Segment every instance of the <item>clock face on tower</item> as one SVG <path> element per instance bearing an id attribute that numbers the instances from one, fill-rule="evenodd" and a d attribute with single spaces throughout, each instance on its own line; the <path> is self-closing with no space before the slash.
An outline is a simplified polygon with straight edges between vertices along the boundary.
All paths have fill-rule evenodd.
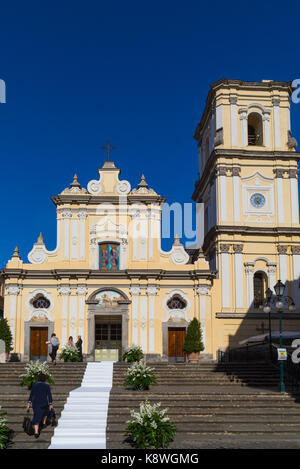
<path id="1" fill-rule="evenodd" d="M 264 195 L 263 195 L 259 193 L 256 193 L 251 196 L 250 201 L 253 207 L 258 209 L 262 208 L 265 204 L 265 199 Z"/>

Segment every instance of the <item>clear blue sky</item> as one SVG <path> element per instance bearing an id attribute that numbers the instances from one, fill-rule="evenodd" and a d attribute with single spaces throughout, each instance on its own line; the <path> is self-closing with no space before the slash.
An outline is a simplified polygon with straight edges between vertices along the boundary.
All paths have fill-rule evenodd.
<path id="1" fill-rule="evenodd" d="M 0 25 L 0 78 L 5 80 L 7 88 L 7 104 L 0 104 L 0 155 L 1 225 L 0 267 L 4 267 L 15 246 L 19 246 L 22 258 L 27 262 L 27 255 L 42 230 L 48 250 L 56 246 L 56 224 L 55 207 L 49 197 L 59 193 L 71 182 L 74 171 L 85 188 L 88 181 L 97 177 L 97 169 L 104 162 L 104 154 L 99 148 L 108 139 L 119 148 L 114 153 L 114 160 L 122 172 L 121 176 L 136 186 L 143 171 L 149 184 L 170 202 L 190 202 L 197 174 L 197 145 L 192 137 L 203 110 L 210 83 L 224 77 L 257 81 L 268 79 L 288 81 L 300 77 L 298 37 L 299 23 L 296 7 L 280 2 L 242 2 L 158 1 L 66 1 L 37 2 L 29 1 L 2 2 Z M 300 104 L 292 106 L 292 127 L 294 136 L 300 141 Z M 170 242 L 165 242 L 163 247 L 170 248 Z"/>

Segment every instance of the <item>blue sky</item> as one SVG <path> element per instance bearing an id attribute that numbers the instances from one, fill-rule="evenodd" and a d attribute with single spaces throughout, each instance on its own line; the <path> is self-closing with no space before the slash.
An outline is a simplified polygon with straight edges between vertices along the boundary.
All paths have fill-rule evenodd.
<path id="1" fill-rule="evenodd" d="M 102 166 L 105 154 L 98 148 L 109 139 L 117 148 L 113 157 L 123 176 L 136 186 L 143 171 L 148 183 L 169 202 L 190 202 L 197 175 L 197 147 L 193 135 L 203 110 L 210 84 L 223 77 L 257 81 L 268 79 L 288 81 L 299 78 L 298 57 L 298 18 L 292 7 L 286 8 L 280 2 L 247 2 L 247 9 L 241 9 L 241 2 L 227 2 L 171 1 L 69 1 L 33 2 L 2 2 L 0 25 L 0 79 L 6 80 L 7 102 L 0 105 L 0 183 L 2 216 L 1 221 L 0 268 L 4 266 L 17 244 L 24 261 L 42 230 L 48 250 L 56 246 L 56 224 L 55 207 L 49 197 L 59 193 L 70 183 L 75 171 L 84 187 L 97 176 L 97 168 Z M 292 104 L 292 127 L 294 136 L 300 140 L 300 105 Z M 163 245 L 168 250 L 172 241 L 166 240 Z"/>

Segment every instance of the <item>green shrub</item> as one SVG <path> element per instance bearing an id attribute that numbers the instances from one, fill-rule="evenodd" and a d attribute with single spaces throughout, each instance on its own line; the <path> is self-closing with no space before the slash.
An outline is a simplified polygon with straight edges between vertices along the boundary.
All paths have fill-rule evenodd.
<path id="1" fill-rule="evenodd" d="M 6 354 L 7 353 L 9 353 L 12 349 L 13 351 L 12 343 L 13 339 L 10 327 L 6 318 L 0 318 L 0 339 L 2 339 L 5 343 Z"/>
<path id="2" fill-rule="evenodd" d="M 1 412 L 1 405 L 0 407 L 0 449 L 5 449 L 7 445 L 9 439 L 9 435 L 10 431 L 6 425 L 7 419 L 4 417 L 6 413 L 5 412 Z"/>
<path id="3" fill-rule="evenodd" d="M 75 362 L 80 361 L 80 357 L 78 348 L 76 346 L 72 346 L 68 344 L 62 349 L 62 352 L 59 357 L 59 358 L 64 360 L 64 362 Z"/>
<path id="4" fill-rule="evenodd" d="M 158 408 L 162 405 L 159 403 L 152 405 L 148 401 L 140 403 L 140 407 L 139 412 L 131 411 L 132 420 L 127 421 L 127 427 L 126 434 L 129 435 L 136 447 L 140 449 L 161 448 L 166 448 L 174 438 L 177 430 L 175 426 L 165 414 L 168 409 L 160 410 Z"/>
<path id="5" fill-rule="evenodd" d="M 50 372 L 49 369 L 47 362 L 41 362 L 38 360 L 34 361 L 32 361 L 28 363 L 25 367 L 26 374 L 21 374 L 20 377 L 23 378 L 20 384 L 21 386 L 26 385 L 29 390 L 33 387 L 31 386 L 37 382 L 38 382 L 38 377 L 39 373 L 43 373 L 46 377 L 46 381 L 49 385 L 54 384 L 54 381 Z"/>
<path id="6" fill-rule="evenodd" d="M 154 370 L 151 368 L 146 366 L 146 363 L 142 362 L 135 362 L 130 367 L 127 372 L 127 377 L 125 383 L 125 387 L 130 389 L 139 390 L 148 390 L 150 385 L 151 384 L 156 382 L 156 378 L 153 372 Z"/>
<path id="7" fill-rule="evenodd" d="M 140 346 L 133 345 L 130 347 L 123 353 L 122 360 L 126 361 L 131 363 L 132 362 L 138 361 L 142 359 L 143 359 L 144 355 L 142 350 Z"/>
<path id="8" fill-rule="evenodd" d="M 193 319 L 188 326 L 184 344 L 182 348 L 182 350 L 188 353 L 204 351 L 204 345 L 202 341 L 202 336 L 201 327 L 200 323 L 197 318 L 193 318 Z"/>

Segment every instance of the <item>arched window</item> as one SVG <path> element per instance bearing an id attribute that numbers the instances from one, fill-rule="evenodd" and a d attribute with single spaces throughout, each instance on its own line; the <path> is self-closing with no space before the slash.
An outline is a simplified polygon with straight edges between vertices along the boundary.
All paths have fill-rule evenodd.
<path id="1" fill-rule="evenodd" d="M 186 308 L 187 305 L 185 301 L 177 294 L 176 293 L 167 303 L 167 305 L 169 309 L 182 309 Z"/>
<path id="2" fill-rule="evenodd" d="M 50 306 L 50 301 L 42 295 L 41 295 L 34 299 L 32 303 L 34 308 L 39 309 L 48 309 Z"/>
<path id="3" fill-rule="evenodd" d="M 263 144 L 263 129 L 262 116 L 258 113 L 254 112 L 249 114 L 248 119 L 248 145 L 262 146 Z"/>
<path id="4" fill-rule="evenodd" d="M 263 272 L 256 272 L 254 275 L 254 308 L 259 308 L 259 307 L 263 302 L 265 295 L 265 291 L 267 290 L 268 286 L 267 277 L 265 273 Z"/>
<path id="5" fill-rule="evenodd" d="M 119 244 L 115 243 L 100 243 L 99 246 L 99 265 L 100 271 L 107 272 L 114 272 L 119 270 L 119 254 L 120 248 Z"/>

